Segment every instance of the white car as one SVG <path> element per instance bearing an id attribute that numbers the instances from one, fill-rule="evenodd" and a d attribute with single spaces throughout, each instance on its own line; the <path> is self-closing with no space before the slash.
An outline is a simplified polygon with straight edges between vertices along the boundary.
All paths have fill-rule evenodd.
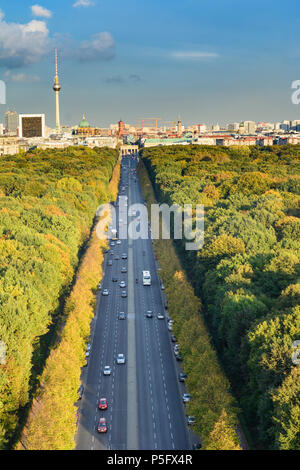
<path id="1" fill-rule="evenodd" d="M 86 351 L 85 356 L 85 358 L 88 358 L 90 356 L 90 352 L 88 351 Z"/>
<path id="2" fill-rule="evenodd" d="M 108 289 L 104 289 L 102 292 L 103 297 L 104 296 L 108 296 L 109 294 L 109 293 Z"/>
<path id="3" fill-rule="evenodd" d="M 163 314 L 159 313 L 157 315 L 157 319 L 162 320 L 165 318 Z"/>
<path id="4" fill-rule="evenodd" d="M 116 244 L 119 245 L 121 245 L 121 240 L 117 240 Z"/>
<path id="5" fill-rule="evenodd" d="M 190 401 L 191 399 L 191 398 L 190 394 L 186 393 L 184 393 L 182 397 L 183 401 L 183 403 L 186 403 Z"/>
<path id="6" fill-rule="evenodd" d="M 126 282 L 125 281 L 121 281 L 119 285 L 120 288 L 125 288 L 126 286 Z"/>
<path id="7" fill-rule="evenodd" d="M 125 364 L 125 355 L 121 353 L 119 355 L 118 353 L 117 360 L 117 364 Z"/>
<path id="8" fill-rule="evenodd" d="M 89 342 L 87 345 L 87 351 L 90 351 L 91 347 L 91 345 Z"/>
<path id="9" fill-rule="evenodd" d="M 105 366 L 103 372 L 103 374 L 107 376 L 111 375 L 111 367 L 109 366 Z"/>

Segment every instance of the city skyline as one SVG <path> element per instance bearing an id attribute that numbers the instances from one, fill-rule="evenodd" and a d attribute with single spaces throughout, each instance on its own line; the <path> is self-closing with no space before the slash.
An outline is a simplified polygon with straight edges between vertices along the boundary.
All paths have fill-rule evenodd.
<path id="1" fill-rule="evenodd" d="M 183 124 L 195 123 L 222 124 L 246 120 L 274 122 L 299 118 L 300 108 L 291 102 L 291 83 L 300 77 L 298 70 L 297 36 L 299 4 L 292 0 L 288 10 L 279 2 L 266 2 L 263 6 L 254 0 L 251 7 L 241 6 L 234 0 L 225 3 L 218 0 L 202 5 L 192 0 L 160 3 L 154 0 L 149 4 L 132 0 L 125 5 L 119 0 L 111 2 L 66 1 L 63 6 L 57 1 L 44 1 L 37 5 L 32 2 L 16 0 L 13 5 L 6 5 L 0 14 L 1 29 L 0 38 L 0 78 L 7 83 L 7 106 L 1 106 L 2 121 L 6 108 L 15 109 L 20 113 L 34 113 L 45 112 L 48 126 L 55 127 L 55 103 L 50 88 L 53 77 L 53 51 L 57 46 L 60 56 L 60 78 L 63 88 L 61 95 L 61 122 L 66 125 L 78 122 L 84 112 L 92 124 L 105 127 L 121 118 L 126 122 L 137 125 L 142 116 L 159 116 L 164 120 L 175 120 L 180 112 Z M 272 4 L 272 18 L 268 18 L 268 10 Z M 22 46 L 15 46 L 20 39 Z"/>

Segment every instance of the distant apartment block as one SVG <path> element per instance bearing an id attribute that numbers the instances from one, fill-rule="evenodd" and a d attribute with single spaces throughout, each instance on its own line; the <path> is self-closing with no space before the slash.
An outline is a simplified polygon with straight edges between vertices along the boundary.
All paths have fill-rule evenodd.
<path id="1" fill-rule="evenodd" d="M 5 125 L 6 133 L 9 135 L 17 135 L 17 131 L 19 124 L 19 119 L 18 115 L 16 111 L 12 111 L 8 110 L 5 114 Z"/>
<path id="2" fill-rule="evenodd" d="M 19 151 L 18 138 L 16 137 L 2 136 L 0 136 L 0 156 L 7 155 L 14 155 L 18 153 Z"/>

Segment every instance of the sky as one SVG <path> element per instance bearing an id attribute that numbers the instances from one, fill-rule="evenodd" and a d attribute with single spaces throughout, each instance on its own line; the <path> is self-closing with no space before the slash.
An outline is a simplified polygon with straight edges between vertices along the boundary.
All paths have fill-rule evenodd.
<path id="1" fill-rule="evenodd" d="M 300 0 L 272 0 L 244 2 L 236 0 L 38 0 L 0 0 L 0 77 L 7 85 L 7 105 L 0 105 L 0 122 L 6 109 L 14 109 L 19 113 L 45 113 L 47 126 L 55 126 L 55 97 L 52 89 L 54 74 L 54 47 L 59 49 L 59 75 L 62 88 L 60 95 L 62 124 L 78 124 L 84 113 L 91 125 L 105 127 L 121 119 L 133 125 L 139 124 L 141 118 L 156 117 L 167 121 L 176 120 L 179 113 L 184 125 L 193 123 L 222 124 L 247 120 L 275 122 L 285 119 L 300 119 L 300 105 L 291 104 L 291 82 L 300 79 Z"/>

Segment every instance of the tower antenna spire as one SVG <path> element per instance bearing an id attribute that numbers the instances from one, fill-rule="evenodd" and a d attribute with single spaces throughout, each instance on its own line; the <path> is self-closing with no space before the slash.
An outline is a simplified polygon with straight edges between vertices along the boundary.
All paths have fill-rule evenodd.
<path id="1" fill-rule="evenodd" d="M 55 64 L 56 76 L 58 76 L 58 59 L 57 48 L 55 48 Z"/>
<path id="2" fill-rule="evenodd" d="M 60 116 L 59 97 L 59 93 L 61 89 L 61 86 L 59 81 L 58 72 L 58 52 L 56 47 L 55 50 L 55 75 L 53 89 L 56 95 L 56 133 L 60 133 Z"/>

